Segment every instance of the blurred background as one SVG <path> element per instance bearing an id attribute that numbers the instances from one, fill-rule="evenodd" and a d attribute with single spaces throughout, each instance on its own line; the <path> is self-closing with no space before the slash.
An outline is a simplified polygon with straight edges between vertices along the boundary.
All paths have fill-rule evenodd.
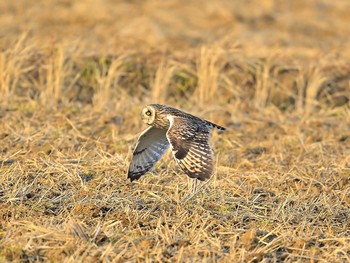
<path id="1" fill-rule="evenodd" d="M 238 43 L 253 54 L 262 52 L 266 49 L 277 48 L 293 48 L 296 54 L 307 56 L 312 52 L 322 52 L 327 53 L 336 48 L 342 50 L 342 56 L 349 56 L 349 15 L 350 3 L 346 0 L 310 0 L 306 1 L 300 0 L 291 1 L 277 0 L 218 0 L 214 1 L 184 0 L 170 0 L 166 1 L 152 0 L 97 0 L 77 1 L 55 0 L 44 1 L 19 0 L 14 2 L 4 1 L 0 2 L 0 34 L 2 45 L 7 41 L 18 38 L 25 31 L 32 37 L 48 43 L 79 41 L 96 52 L 112 52 L 121 48 L 134 49 L 155 48 L 161 50 L 191 48 L 223 40 L 233 43 Z"/>
<path id="2" fill-rule="evenodd" d="M 2 96 L 12 93 L 34 98 L 51 94 L 57 102 L 80 100 L 97 106 L 114 97 L 113 92 L 122 89 L 127 93 L 139 96 L 144 102 L 181 103 L 181 99 L 193 98 L 203 103 L 216 95 L 219 103 L 252 106 L 246 101 L 253 101 L 253 106 L 264 107 L 272 104 L 283 110 L 307 108 L 307 104 L 313 106 L 340 106 L 348 104 L 350 40 L 349 14 L 350 2 L 346 0 L 312 0 L 306 1 L 260 0 L 219 0 L 215 1 L 179 0 L 160 1 L 154 0 L 141 1 L 105 0 L 72 1 L 58 0 L 43 1 L 19 0 L 15 2 L 4 1 L 0 2 L 0 46 L 4 52 L 2 56 L 2 73 L 5 77 L 1 84 Z"/>

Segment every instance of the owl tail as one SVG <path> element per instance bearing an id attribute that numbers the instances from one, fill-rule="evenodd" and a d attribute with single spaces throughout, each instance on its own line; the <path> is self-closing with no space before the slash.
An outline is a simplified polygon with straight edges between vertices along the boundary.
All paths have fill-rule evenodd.
<path id="1" fill-rule="evenodd" d="M 215 128 L 222 131 L 226 130 L 227 129 L 219 125 L 213 123 L 206 120 L 207 123 L 211 128 Z"/>

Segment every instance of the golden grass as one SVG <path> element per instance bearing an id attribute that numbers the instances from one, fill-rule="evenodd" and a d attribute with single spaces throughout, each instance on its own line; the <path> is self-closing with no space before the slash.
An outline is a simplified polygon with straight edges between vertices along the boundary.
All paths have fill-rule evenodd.
<path id="1" fill-rule="evenodd" d="M 48 1 L 27 2 L 23 0 L 14 5 L 1 1 L 0 33 L 0 78 L 0 262 L 35 262 L 39 261 L 68 262 L 283 262 L 350 262 L 350 111 L 349 22 L 347 1 L 256 1 L 152 1 Z M 132 183 L 126 180 L 126 171 L 137 136 L 146 127 L 138 117 L 142 106 L 151 102 L 160 102 L 177 107 L 227 127 L 224 133 L 213 133 L 212 140 L 217 156 L 216 173 L 201 193 L 185 205 L 180 202 L 187 193 L 189 181 L 172 160 L 171 153 L 167 153 L 151 173 Z"/>

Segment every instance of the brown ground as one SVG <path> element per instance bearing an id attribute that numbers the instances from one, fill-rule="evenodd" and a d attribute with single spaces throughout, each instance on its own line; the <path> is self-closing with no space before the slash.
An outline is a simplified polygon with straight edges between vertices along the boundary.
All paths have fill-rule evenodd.
<path id="1" fill-rule="evenodd" d="M 0 1 L 0 261 L 32 262 L 36 261 L 101 262 L 121 261 L 199 262 L 346 262 L 350 261 L 350 21 L 348 0 L 298 0 L 294 1 L 270 0 L 201 1 L 197 0 L 141 1 L 136 0 L 40 1 Z M 216 173 L 199 195 L 184 205 L 180 202 L 186 195 L 191 182 L 178 168 L 168 152 L 151 173 L 132 183 L 128 182 L 125 175 L 138 134 L 147 127 L 139 118 L 141 108 L 152 101 L 174 106 L 227 127 L 227 133 L 213 133 L 212 140 L 217 158 Z"/>

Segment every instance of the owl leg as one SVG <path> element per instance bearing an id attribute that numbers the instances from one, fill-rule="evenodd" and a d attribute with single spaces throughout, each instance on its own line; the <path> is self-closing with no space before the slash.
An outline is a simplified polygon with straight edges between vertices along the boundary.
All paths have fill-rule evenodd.
<path id="1" fill-rule="evenodd" d="M 189 178 L 187 179 L 191 181 L 188 181 L 188 192 L 184 199 L 181 202 L 184 204 L 191 200 L 192 199 L 196 196 L 202 191 L 204 187 L 207 183 L 208 182 L 206 182 L 191 178 Z"/>

